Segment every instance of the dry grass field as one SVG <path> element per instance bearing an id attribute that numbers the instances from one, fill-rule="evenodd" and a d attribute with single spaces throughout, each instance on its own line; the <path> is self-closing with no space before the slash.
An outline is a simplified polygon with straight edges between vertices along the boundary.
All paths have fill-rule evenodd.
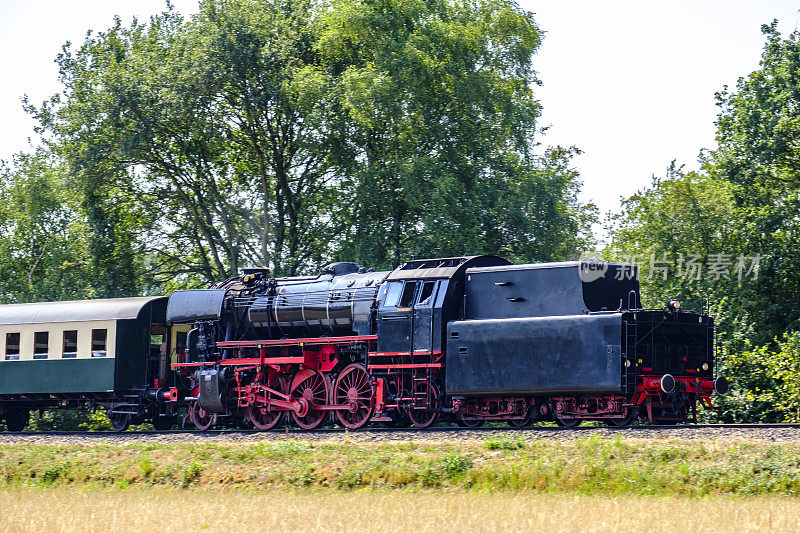
<path id="1" fill-rule="evenodd" d="M 13 532 L 198 531 L 396 531 L 441 533 L 451 531 L 559 531 L 578 532 L 680 530 L 703 531 L 800 531 L 800 506 L 795 499 L 782 497 L 715 498 L 704 499 L 632 497 L 605 497 L 503 494 L 484 495 L 432 492 L 372 492 L 324 493 L 281 491 L 247 491 L 194 489 L 190 491 L 158 488 L 98 490 L 60 487 L 3 489 L 0 493 L 0 532 Z"/>
<path id="2" fill-rule="evenodd" d="M 486 531 L 660 531 L 664 530 L 721 531 L 800 531 L 800 444 L 736 439 L 673 439 L 651 440 L 596 437 L 559 442 L 506 435 L 471 441 L 357 443 L 346 437 L 334 442 L 316 442 L 294 439 L 256 443 L 26 443 L 0 444 L 0 531 L 239 531 L 407 531 L 411 532 Z"/>

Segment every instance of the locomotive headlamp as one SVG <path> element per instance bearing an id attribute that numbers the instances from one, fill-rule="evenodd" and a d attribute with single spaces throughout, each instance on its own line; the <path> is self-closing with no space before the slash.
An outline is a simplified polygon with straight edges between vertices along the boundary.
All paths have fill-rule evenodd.
<path id="1" fill-rule="evenodd" d="M 676 311 L 680 309 L 680 305 L 681 305 L 679 301 L 675 299 L 672 299 L 668 301 L 667 306 L 670 311 Z"/>
<path id="2" fill-rule="evenodd" d="M 710 368 L 709 367 L 708 363 L 704 362 L 701 366 L 702 370 L 706 371 Z"/>

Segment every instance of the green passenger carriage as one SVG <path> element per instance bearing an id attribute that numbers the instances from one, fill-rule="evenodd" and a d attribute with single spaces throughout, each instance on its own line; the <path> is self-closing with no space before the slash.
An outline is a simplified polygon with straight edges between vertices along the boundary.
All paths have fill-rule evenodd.
<path id="1" fill-rule="evenodd" d="M 28 424 L 30 410 L 55 408 L 105 408 L 115 428 L 122 428 L 151 416 L 158 426 L 172 421 L 168 416 L 165 420 L 151 404 L 157 394 L 143 395 L 142 391 L 155 390 L 166 384 L 171 341 L 165 321 L 167 297 L 155 296 L 130 298 L 0 305 L 0 413 L 10 431 L 20 431 Z"/>

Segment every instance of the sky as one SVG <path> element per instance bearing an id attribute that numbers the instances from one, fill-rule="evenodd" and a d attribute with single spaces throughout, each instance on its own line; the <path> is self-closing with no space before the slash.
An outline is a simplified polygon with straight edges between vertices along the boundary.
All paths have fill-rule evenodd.
<path id="1" fill-rule="evenodd" d="M 719 0 L 658 2 L 577 0 L 519 0 L 522 7 L 533 12 L 546 37 L 533 62 L 543 85 L 534 89 L 543 109 L 540 125 L 549 127 L 538 140 L 543 145 L 577 146 L 583 152 L 573 161 L 583 180 L 582 201 L 595 203 L 602 213 L 619 210 L 619 200 L 649 185 L 653 175 L 662 175 L 673 159 L 690 170 L 697 168 L 697 156 L 702 148 L 713 148 L 716 116 L 714 93 L 757 68 L 764 40 L 759 27 L 777 18 L 783 34 L 794 31 L 800 23 L 800 3 L 775 0 Z M 59 89 L 55 58 L 64 42 L 81 43 L 88 29 L 103 30 L 111 25 L 115 14 L 128 22 L 134 15 L 143 20 L 163 9 L 163 0 L 73 0 L 67 3 L 60 0 L 0 0 L 0 157 L 5 160 L 36 143 L 32 119 L 23 112 L 20 99 L 25 93 L 36 104 Z M 183 15 L 197 12 L 197 0 L 173 0 L 173 4 Z"/>

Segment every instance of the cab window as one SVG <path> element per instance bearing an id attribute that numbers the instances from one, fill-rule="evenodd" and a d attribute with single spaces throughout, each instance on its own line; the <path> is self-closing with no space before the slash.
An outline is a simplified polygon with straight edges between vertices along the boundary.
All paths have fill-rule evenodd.
<path id="1" fill-rule="evenodd" d="M 416 286 L 416 282 L 406 282 L 403 289 L 403 293 L 398 307 L 403 308 L 408 308 L 412 305 L 414 297 Z"/>
<path id="2" fill-rule="evenodd" d="M 401 297 L 403 290 L 403 282 L 389 282 L 387 288 L 386 295 L 384 301 L 384 307 L 397 307 Z"/>
<path id="3" fill-rule="evenodd" d="M 423 306 L 427 306 L 431 305 L 431 301 L 436 281 L 428 281 L 423 283 L 422 287 L 419 294 L 417 305 Z"/>

